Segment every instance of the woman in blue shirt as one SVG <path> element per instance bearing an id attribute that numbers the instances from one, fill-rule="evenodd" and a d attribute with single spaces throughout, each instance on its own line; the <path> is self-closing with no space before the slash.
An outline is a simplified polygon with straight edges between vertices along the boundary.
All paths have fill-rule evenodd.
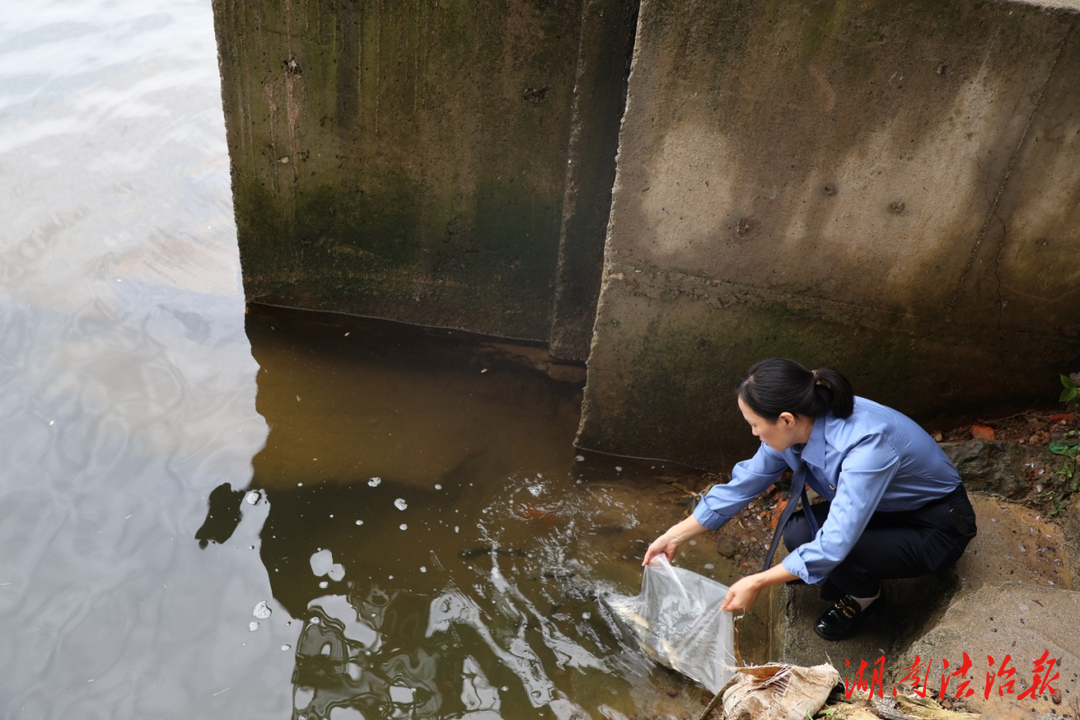
<path id="1" fill-rule="evenodd" d="M 731 586 L 721 608 L 728 611 L 747 611 L 765 587 L 795 580 L 820 585 L 822 597 L 836 603 L 815 622 L 814 630 L 827 641 L 853 636 L 867 616 L 883 605 L 881 580 L 931 574 L 956 562 L 976 532 L 975 516 L 958 472 L 934 440 L 916 423 L 898 411 L 854 395 L 849 380 L 831 367 L 812 371 L 791 360 L 774 358 L 755 363 L 739 385 L 737 403 L 752 432 L 763 441 L 755 456 L 734 466 L 730 483 L 712 487 L 690 517 L 672 527 L 649 546 L 643 564 L 662 553 L 672 559 L 677 548 L 693 536 L 720 527 L 773 484 L 787 468 L 793 471 L 791 499 L 781 520 L 764 570 L 740 579 Z M 770 567 L 772 555 L 781 532 L 789 552 L 781 564 Z M 826 501 L 809 506 L 804 488 L 811 488 Z M 791 514 L 801 496 L 802 510 Z"/>

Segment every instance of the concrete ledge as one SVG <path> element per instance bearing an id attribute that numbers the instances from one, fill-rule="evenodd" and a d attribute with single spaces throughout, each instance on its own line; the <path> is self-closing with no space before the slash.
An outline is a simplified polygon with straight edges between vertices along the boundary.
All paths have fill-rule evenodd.
<path id="1" fill-rule="evenodd" d="M 930 660 L 929 689 L 940 690 L 943 659 L 954 672 L 966 652 L 973 664 L 967 676 L 976 694 L 965 699 L 970 708 L 981 713 L 1013 701 L 1032 680 L 1033 662 L 1047 650 L 1061 676 L 1052 686 L 1063 693 L 1063 706 L 1054 705 L 1048 696 L 1020 702 L 1025 711 L 1066 713 L 1074 700 L 1080 705 L 1080 657 L 1076 654 L 1080 644 L 1080 592 L 1070 590 L 1078 559 L 1070 549 L 1061 526 L 1028 509 L 993 496 L 972 493 L 980 531 L 956 566 L 943 575 L 887 582 L 888 604 L 886 612 L 871 619 L 862 634 L 846 641 L 831 643 L 819 639 L 810 626 L 828 604 L 818 598 L 816 587 L 798 586 L 784 588 L 779 653 L 782 661 L 805 666 L 830 661 L 844 677 L 853 678 L 863 660 L 867 661 L 866 677 L 880 657 L 885 656 L 885 691 L 900 683 L 918 656 L 924 674 Z M 1012 695 L 982 697 L 989 656 L 995 659 L 994 671 L 1006 654 L 1010 654 L 1016 681 Z M 957 680 L 953 680 L 948 697 L 954 697 Z"/>

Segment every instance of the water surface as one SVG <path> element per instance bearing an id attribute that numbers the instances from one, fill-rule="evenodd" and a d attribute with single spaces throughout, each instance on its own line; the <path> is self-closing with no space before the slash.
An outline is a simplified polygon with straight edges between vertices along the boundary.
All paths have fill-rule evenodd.
<path id="1" fill-rule="evenodd" d="M 661 466 L 577 455 L 572 447 L 581 385 L 552 380 L 535 350 L 336 316 L 243 306 L 210 4 L 204 0 L 32 0 L 6 6 L 0 17 L 0 419 L 5 442 L 0 447 L 0 718 L 483 718 L 664 716 L 698 706 L 700 690 L 653 665 L 610 626 L 596 597 L 605 590 L 636 592 L 642 544 L 686 512 Z M 730 581 L 706 554 L 686 561 Z"/>

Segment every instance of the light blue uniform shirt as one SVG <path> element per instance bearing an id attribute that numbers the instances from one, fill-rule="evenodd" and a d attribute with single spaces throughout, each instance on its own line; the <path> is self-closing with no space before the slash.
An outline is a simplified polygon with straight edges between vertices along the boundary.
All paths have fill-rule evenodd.
<path id="1" fill-rule="evenodd" d="M 910 511 L 949 494 L 961 481 L 960 475 L 936 442 L 914 421 L 897 411 L 867 399 L 856 396 L 853 415 L 842 420 L 831 413 L 815 419 L 808 442 L 778 453 L 763 443 L 753 458 L 735 465 L 730 483 L 713 486 L 696 508 L 693 515 L 705 528 L 716 529 L 728 521 L 775 482 L 784 470 L 807 464 L 806 484 L 831 503 L 827 519 L 811 541 L 795 549 L 783 561 L 783 567 L 809 584 L 821 582 L 847 555 L 875 512 Z"/>

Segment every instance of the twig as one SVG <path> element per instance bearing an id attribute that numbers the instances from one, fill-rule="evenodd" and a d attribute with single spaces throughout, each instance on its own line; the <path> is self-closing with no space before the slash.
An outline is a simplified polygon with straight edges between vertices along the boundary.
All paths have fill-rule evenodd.
<path id="1" fill-rule="evenodd" d="M 1008 420 L 1019 417 L 1024 417 L 1029 420 L 1036 420 L 1043 421 L 1044 419 L 1040 414 L 1033 411 L 1024 411 L 1015 414 L 995 419 L 977 419 L 977 424 L 992 425 L 999 424 Z"/>

